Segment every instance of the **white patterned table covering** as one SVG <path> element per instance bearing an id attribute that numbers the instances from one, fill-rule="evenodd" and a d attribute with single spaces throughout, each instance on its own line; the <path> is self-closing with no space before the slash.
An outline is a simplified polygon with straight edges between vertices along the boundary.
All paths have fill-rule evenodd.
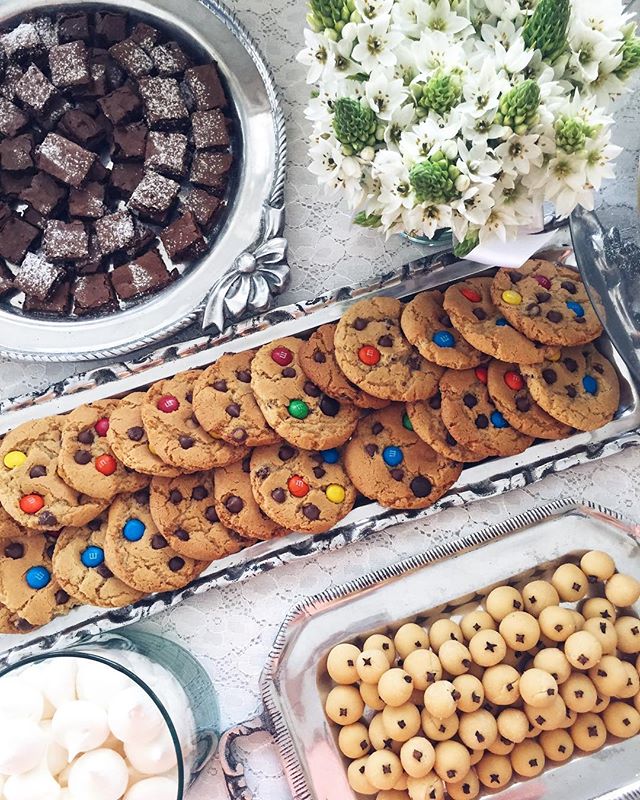
<path id="1" fill-rule="evenodd" d="M 222 730 L 254 716 L 259 711 L 258 677 L 280 625 L 288 610 L 302 598 L 414 554 L 558 498 L 586 499 L 608 506 L 630 519 L 640 520 L 640 450 L 635 450 L 546 479 L 535 486 L 462 509 L 451 509 L 423 522 L 406 524 L 351 546 L 348 559 L 343 551 L 331 552 L 262 575 L 240 585 L 202 595 L 144 624 L 144 628 L 181 642 L 200 660 L 211 675 L 219 695 Z M 306 128 L 303 111 L 309 90 L 295 55 L 300 46 L 305 14 L 304 0 L 231 0 L 230 4 L 258 42 L 272 68 L 281 91 L 288 124 L 289 152 L 287 195 L 287 229 L 293 273 L 291 286 L 281 302 L 292 302 L 337 287 L 367 280 L 420 255 L 420 250 L 395 238 L 385 243 L 376 233 L 351 228 L 348 215 L 336 206 L 334 199 L 322 197 L 306 167 Z M 260 734 L 242 744 L 248 763 L 248 782 L 257 800 L 288 800 L 289 793 L 275 749 L 268 737 Z M 8 397 L 33 389 L 41 389 L 72 372 L 73 365 L 18 364 L 0 361 L 0 396 Z M 226 796 L 218 758 L 214 759 L 189 794 L 189 800 L 223 800 Z"/>

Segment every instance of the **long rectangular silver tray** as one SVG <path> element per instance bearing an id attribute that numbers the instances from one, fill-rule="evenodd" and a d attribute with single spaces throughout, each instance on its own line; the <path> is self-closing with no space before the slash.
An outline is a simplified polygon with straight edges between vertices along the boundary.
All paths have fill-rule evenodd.
<path id="1" fill-rule="evenodd" d="M 274 735 L 294 800 L 356 800 L 360 797 L 348 786 L 345 761 L 337 746 L 337 733 L 324 714 L 324 703 L 330 682 L 324 668 L 328 651 L 336 644 L 395 628 L 407 621 L 425 621 L 444 613 L 456 619 L 474 608 L 497 585 L 548 576 L 559 564 L 592 548 L 607 551 L 625 572 L 640 578 L 640 525 L 624 523 L 615 513 L 591 504 L 579 505 L 560 501 L 528 512 L 456 542 L 431 549 L 425 553 L 306 599 L 291 610 L 278 633 L 260 680 L 263 708 L 261 715 L 226 732 L 220 740 L 220 756 L 231 800 L 252 800 L 244 776 L 244 768 L 233 747 L 237 739 L 262 730 Z M 560 766 L 548 768 L 535 779 L 513 783 L 499 793 L 484 793 L 504 800 L 543 799 L 548 800 L 589 800 L 606 797 L 610 800 L 636 800 L 640 795 L 640 737 L 610 743 L 591 756 L 576 757 Z M 633 611 L 640 614 L 640 600 Z"/>
<path id="2" fill-rule="evenodd" d="M 185 589 L 145 598 L 131 607 L 108 611 L 84 605 L 47 625 L 45 629 L 20 636 L 0 635 L 0 662 L 14 660 L 29 653 L 79 643 L 98 633 L 109 631 L 157 613 L 189 597 L 265 572 L 283 563 L 303 558 L 324 550 L 338 548 L 398 523 L 431 515 L 443 509 L 493 497 L 515 488 L 522 488 L 546 476 L 586 462 L 596 460 L 640 444 L 640 388 L 610 341 L 602 336 L 599 347 L 615 364 L 621 380 L 621 408 L 615 420 L 595 432 L 577 434 L 559 442 L 539 442 L 520 455 L 490 460 L 464 469 L 456 485 L 430 509 L 415 511 L 393 511 L 365 501 L 329 532 L 311 537 L 296 534 L 255 545 L 236 555 L 214 562 L 200 578 Z M 29 394 L 0 402 L 0 435 L 28 420 L 50 414 L 66 413 L 82 403 L 131 392 L 178 372 L 207 365 L 225 352 L 252 349 L 284 335 L 305 335 L 322 324 L 338 319 L 350 304 L 361 298 L 381 293 L 405 299 L 420 291 L 443 286 L 470 275 L 486 273 L 488 267 L 468 261 L 456 261 L 450 254 L 445 254 L 405 265 L 401 270 L 386 275 L 373 285 L 344 288 L 317 299 L 280 308 L 228 328 L 221 336 L 199 338 L 155 350 L 134 360 L 117 363 L 68 378 L 38 394 Z"/>

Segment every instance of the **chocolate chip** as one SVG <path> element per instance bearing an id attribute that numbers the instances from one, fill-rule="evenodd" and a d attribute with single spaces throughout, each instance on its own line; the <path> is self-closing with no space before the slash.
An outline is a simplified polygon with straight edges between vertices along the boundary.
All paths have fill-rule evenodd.
<path id="1" fill-rule="evenodd" d="M 487 317 L 487 316 L 486 312 L 481 308 L 478 307 L 474 308 L 472 313 L 473 313 L 476 318 L 480 321 L 484 321 Z"/>
<path id="2" fill-rule="evenodd" d="M 410 488 L 415 497 L 423 498 L 429 496 L 433 488 L 431 483 L 425 476 L 417 476 L 410 482 Z"/>
<path id="3" fill-rule="evenodd" d="M 382 347 L 393 347 L 393 338 L 389 335 L 384 335 L 379 337 L 378 341 L 378 345 Z"/>
<path id="4" fill-rule="evenodd" d="M 291 378 L 295 377 L 297 373 L 295 369 L 291 367 L 285 367 L 281 372 L 282 376 L 286 378 Z"/>
<path id="5" fill-rule="evenodd" d="M 566 358 L 562 361 L 567 370 L 572 373 L 577 371 L 578 367 L 577 363 L 574 359 L 570 358 Z"/>
<path id="6" fill-rule="evenodd" d="M 247 431 L 243 428 L 235 428 L 231 435 L 234 441 L 241 444 L 247 440 L 248 436 Z"/>
<path id="7" fill-rule="evenodd" d="M 464 405 L 468 408 L 474 408 L 478 404 L 478 400 L 474 395 L 470 393 L 466 393 L 463 398 Z"/>
<path id="8" fill-rule="evenodd" d="M 333 398 L 326 395 L 324 395 L 320 402 L 320 410 L 325 416 L 334 417 L 339 413 L 341 407 L 339 402 Z"/>
<path id="9" fill-rule="evenodd" d="M 558 323 L 562 321 L 563 317 L 562 313 L 553 310 L 548 312 L 546 316 L 549 321 L 554 323 Z"/>
<path id="10" fill-rule="evenodd" d="M 226 413 L 231 417 L 236 418 L 240 417 L 240 406 L 236 403 L 232 403 L 225 408 Z"/>
<path id="11" fill-rule="evenodd" d="M 303 389 L 306 394 L 311 397 L 319 397 L 321 393 L 320 389 L 311 381 L 306 381 L 304 384 Z"/>
<path id="12" fill-rule="evenodd" d="M 443 314 L 438 317 L 439 324 L 440 323 L 443 327 L 448 328 L 452 328 L 453 326 L 451 322 L 450 318 L 448 314 Z"/>
<path id="13" fill-rule="evenodd" d="M 362 318 L 359 317 L 354 320 L 353 325 L 353 326 L 356 330 L 360 331 L 364 330 L 367 326 L 368 325 L 368 321 Z"/>
<path id="14" fill-rule="evenodd" d="M 183 542 L 189 541 L 190 537 L 188 533 L 183 529 L 179 528 L 174 531 L 174 536 L 178 539 Z"/>
<path id="15" fill-rule="evenodd" d="M 599 374 L 604 374 L 604 367 L 600 364 L 596 363 L 592 365 L 592 369 Z"/>
<path id="16" fill-rule="evenodd" d="M 235 373 L 238 380 L 243 383 L 251 383 L 251 373 L 246 370 L 239 370 Z"/>
<path id="17" fill-rule="evenodd" d="M 439 390 L 435 395 L 428 400 L 429 407 L 435 410 L 439 410 L 441 407 L 441 395 Z"/>
<path id="18" fill-rule="evenodd" d="M 522 274 L 514 271 L 510 271 L 509 273 L 509 277 L 512 283 L 516 284 L 522 280 L 523 276 Z"/>
<path id="19" fill-rule="evenodd" d="M 458 445 L 457 440 L 453 437 L 449 431 L 447 431 L 445 436 L 445 440 L 448 445 L 452 447 L 454 447 Z"/>
<path id="20" fill-rule="evenodd" d="M 577 324 L 585 324 L 587 320 L 586 321 L 586 317 L 574 317 L 574 322 Z"/>
<path id="21" fill-rule="evenodd" d="M 68 602 L 70 598 L 66 591 L 60 589 L 54 594 L 56 605 L 63 605 Z"/>
<path id="22" fill-rule="evenodd" d="M 102 563 L 95 568 L 96 573 L 101 577 L 106 580 L 110 579 L 113 575 L 112 571 L 105 565 L 107 564 Z"/>
<path id="23" fill-rule="evenodd" d="M 548 385 L 552 385 L 556 383 L 557 379 L 557 374 L 555 370 L 551 368 L 547 368 L 542 371 L 542 376 L 544 380 Z"/>
<path id="24" fill-rule="evenodd" d="M 183 495 L 180 491 L 176 489 L 172 489 L 169 494 L 169 500 L 172 504 L 176 504 L 180 503 L 183 499 Z M 193 492 L 192 495 L 193 498 Z"/>
<path id="25" fill-rule="evenodd" d="M 240 497 L 235 495 L 230 495 L 224 503 L 227 510 L 231 513 L 235 514 L 240 513 L 244 507 L 244 501 Z"/>
<path id="26" fill-rule="evenodd" d="M 77 464 L 81 465 L 85 465 L 91 462 L 92 458 L 90 452 L 85 450 L 77 450 L 74 455 L 74 460 Z"/>
<path id="27" fill-rule="evenodd" d="M 4 554 L 5 556 L 14 560 L 21 559 L 24 555 L 24 545 L 18 542 L 12 542 L 4 548 Z"/>
<path id="28" fill-rule="evenodd" d="M 481 414 L 475 419 L 475 424 L 478 429 L 485 429 L 488 427 L 489 421 L 486 415 Z"/>
<path id="29" fill-rule="evenodd" d="M 372 428 L 372 432 L 375 436 L 376 435 L 380 434 L 384 428 L 384 427 L 381 422 L 377 422 L 373 424 Z"/>
<path id="30" fill-rule="evenodd" d="M 194 441 L 192 437 L 184 435 L 180 435 L 178 438 L 179 443 L 182 449 L 189 449 L 194 446 Z"/>
<path id="31" fill-rule="evenodd" d="M 325 354 L 321 351 L 317 349 L 314 353 L 313 358 L 316 363 L 324 363 L 326 362 L 326 358 Z"/>
<path id="32" fill-rule="evenodd" d="M 31 469 L 29 473 L 29 477 L 33 479 L 43 477 L 47 474 L 47 470 L 45 466 L 41 465 L 34 465 Z"/>
<path id="33" fill-rule="evenodd" d="M 561 284 L 561 288 L 565 289 L 569 294 L 576 294 L 577 290 L 576 286 L 573 282 L 569 281 L 563 281 Z"/>
<path id="34" fill-rule="evenodd" d="M 364 448 L 365 452 L 370 456 L 368 457 L 372 457 L 377 454 L 378 450 L 378 449 L 377 445 L 373 444 L 369 443 L 371 444 L 366 444 Z"/>
<path id="35" fill-rule="evenodd" d="M 216 391 L 223 392 L 227 392 L 228 388 L 226 380 L 220 379 L 213 382 L 213 387 Z"/>
<path id="36" fill-rule="evenodd" d="M 44 511 L 39 515 L 38 520 L 39 524 L 45 526 L 50 527 L 54 526 L 58 524 L 58 520 L 56 516 L 52 512 L 48 511 Z"/>
<path id="37" fill-rule="evenodd" d="M 94 441 L 94 435 L 91 430 L 87 429 L 87 430 L 82 431 L 78 434 L 77 439 L 80 443 L 85 444 L 92 444 Z"/>
<path id="38" fill-rule="evenodd" d="M 548 292 L 537 292 L 535 296 L 536 296 L 536 298 L 537 302 L 541 304 L 546 302 L 551 298 L 551 294 Z"/>
<path id="39" fill-rule="evenodd" d="M 219 522 L 219 517 L 216 510 L 214 506 L 209 506 L 205 509 L 204 516 L 208 522 L 213 523 Z"/>
<path id="40" fill-rule="evenodd" d="M 127 435 L 130 440 L 137 442 L 141 441 L 144 436 L 145 431 L 144 431 L 143 427 L 139 426 L 135 426 L 127 429 Z"/>
<path id="41" fill-rule="evenodd" d="M 247 474 L 250 472 L 250 467 L 251 455 L 248 455 L 243 458 L 241 463 L 243 472 Z"/>
<path id="42" fill-rule="evenodd" d="M 184 559 L 180 557 L 176 556 L 170 559 L 168 563 L 169 569 L 173 572 L 178 572 L 184 567 L 185 563 Z"/>
<path id="43" fill-rule="evenodd" d="M 530 317 L 535 317 L 540 316 L 541 310 L 538 305 L 534 303 L 531 303 L 527 305 L 525 310 Z"/>
<path id="44" fill-rule="evenodd" d="M 567 395 L 569 398 L 574 399 L 577 395 L 577 391 L 575 387 L 571 385 L 568 385 L 566 389 Z"/>
<path id="45" fill-rule="evenodd" d="M 516 397 L 516 407 L 519 411 L 524 412 L 528 412 L 531 407 L 531 403 L 527 397 Z"/>
<path id="46" fill-rule="evenodd" d="M 302 513 L 308 520 L 313 521 L 319 519 L 320 515 L 320 511 L 316 505 L 312 504 L 305 504 L 302 508 Z"/>
<path id="47" fill-rule="evenodd" d="M 155 534 L 151 540 L 151 545 L 152 549 L 157 550 L 162 549 L 168 546 L 167 540 L 160 534 Z"/>
<path id="48" fill-rule="evenodd" d="M 281 461 L 286 461 L 290 459 L 297 454 L 297 449 L 290 445 L 286 444 L 279 448 L 278 454 Z"/>
<path id="49" fill-rule="evenodd" d="M 185 399 L 188 403 L 192 403 L 193 397 L 193 392 L 191 391 L 187 391 L 185 395 Z"/>
<path id="50" fill-rule="evenodd" d="M 420 370 L 422 365 L 422 361 L 419 355 L 411 355 L 407 360 L 407 365 L 412 371 L 416 371 Z"/>
<path id="51" fill-rule="evenodd" d="M 102 525 L 102 521 L 100 518 L 92 520 L 87 524 L 87 526 L 90 530 L 95 532 L 96 531 L 100 529 Z"/>
<path id="52" fill-rule="evenodd" d="M 400 469 L 395 468 L 390 471 L 390 474 L 393 479 L 399 482 L 403 480 L 404 478 L 404 471 Z"/>
<path id="53" fill-rule="evenodd" d="M 326 471 L 322 466 L 317 466 L 313 468 L 313 470 L 314 476 L 319 479 L 325 476 L 326 472 Z"/>
<path id="54" fill-rule="evenodd" d="M 274 501 L 278 503 L 282 503 L 286 500 L 286 495 L 284 489 L 280 488 L 276 488 L 271 492 L 271 496 Z"/>
<path id="55" fill-rule="evenodd" d="M 256 477 L 257 477 L 262 480 L 264 480 L 269 475 L 271 471 L 269 467 L 265 465 L 261 467 L 256 471 Z"/>

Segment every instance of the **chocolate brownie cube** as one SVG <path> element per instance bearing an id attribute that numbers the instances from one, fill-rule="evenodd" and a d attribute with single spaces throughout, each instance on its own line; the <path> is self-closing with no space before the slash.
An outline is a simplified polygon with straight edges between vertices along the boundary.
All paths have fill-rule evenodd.
<path id="1" fill-rule="evenodd" d="M 6 296 L 8 294 L 17 290 L 16 286 L 15 286 L 13 273 L 7 267 L 3 259 L 0 259 L 0 297 Z"/>
<path id="2" fill-rule="evenodd" d="M 213 109 L 205 111 L 198 111 L 192 115 L 192 126 L 195 145 L 197 149 L 207 149 L 217 147 L 225 147 L 230 144 L 230 140 L 228 128 L 228 121 L 219 109 Z"/>
<path id="3" fill-rule="evenodd" d="M 30 184 L 32 175 L 30 171 L 20 172 L 3 171 L 0 171 L 0 196 L 5 196 L 9 198 L 17 198 Z"/>
<path id="4" fill-rule="evenodd" d="M 187 137 L 179 133 L 166 133 L 158 131 L 151 131 L 148 136 L 146 145 L 145 166 L 146 170 L 153 170 L 172 177 L 180 178 L 186 175 L 188 163 L 189 145 Z"/>
<path id="5" fill-rule="evenodd" d="M 99 48 L 93 48 L 90 62 L 93 65 L 103 67 L 107 84 L 111 91 L 121 87 L 125 84 L 127 77 L 125 72 L 107 51 Z"/>
<path id="6" fill-rule="evenodd" d="M 122 162 L 113 164 L 111 172 L 109 187 L 114 197 L 128 200 L 144 177 L 145 171 L 144 167 L 141 163 L 133 162 Z"/>
<path id="7" fill-rule="evenodd" d="M 123 86 L 98 100 L 99 105 L 103 113 L 114 126 L 121 125 L 128 122 L 134 121 L 139 119 L 142 112 L 142 105 L 141 100 L 137 93 L 129 86 Z"/>
<path id="8" fill-rule="evenodd" d="M 0 200 L 0 230 L 11 217 L 13 212 L 10 205 Z"/>
<path id="9" fill-rule="evenodd" d="M 22 77 L 24 73 L 17 63 L 8 63 L 7 64 L 3 80 L 0 86 L 0 94 L 7 99 L 11 101 L 15 101 L 15 88 Z"/>
<path id="10" fill-rule="evenodd" d="M 99 160 L 97 158 L 88 175 L 88 180 L 102 183 L 106 183 L 110 175 L 110 170 L 104 166 L 104 164 Z"/>
<path id="11" fill-rule="evenodd" d="M 9 60 L 23 63 L 36 60 L 44 53 L 44 45 L 35 25 L 30 22 L 23 22 L 11 31 L 0 35 L 0 46 L 5 52 Z"/>
<path id="12" fill-rule="evenodd" d="M 206 251 L 207 244 L 192 212 L 186 212 L 159 234 L 168 255 L 171 259 L 180 261 L 197 257 Z"/>
<path id="13" fill-rule="evenodd" d="M 165 177 L 155 172 L 147 172 L 129 200 L 128 206 L 142 218 L 162 225 L 167 219 L 179 193 L 180 185 L 175 181 Z"/>
<path id="14" fill-rule="evenodd" d="M 55 288 L 50 297 L 42 301 L 30 295 L 26 295 L 23 305 L 23 310 L 28 313 L 38 313 L 49 314 L 58 316 L 65 315 L 69 312 L 71 305 L 70 284 L 68 281 L 64 281 Z"/>
<path id="15" fill-rule="evenodd" d="M 87 44 L 91 41 L 91 33 L 89 21 L 89 16 L 86 12 L 78 11 L 79 12 L 61 13 L 56 17 L 58 36 L 61 43 L 69 43 L 74 41 L 81 40 Z"/>
<path id="16" fill-rule="evenodd" d="M 104 256 L 100 250 L 96 235 L 92 233 L 89 237 L 89 254 L 87 258 L 76 260 L 73 265 L 76 274 L 93 274 L 102 270 L 104 263 Z"/>
<path id="17" fill-rule="evenodd" d="M 38 120 L 41 127 L 47 132 L 55 130 L 55 129 L 65 114 L 73 107 L 66 98 L 58 95 L 53 100 L 46 113 L 40 116 Z"/>
<path id="18" fill-rule="evenodd" d="M 16 98 L 21 102 L 23 106 L 33 114 L 39 117 L 45 115 L 57 94 L 55 87 L 35 64 L 31 64 L 16 86 Z"/>
<path id="19" fill-rule="evenodd" d="M 136 232 L 133 218 L 127 210 L 120 210 L 112 214 L 103 217 L 95 222 L 95 231 L 100 251 L 105 255 L 110 255 L 129 247 L 135 242 Z"/>
<path id="20" fill-rule="evenodd" d="M 49 16 L 38 16 L 33 22 L 45 49 L 48 50 L 59 44 L 58 32 L 57 27 Z"/>
<path id="21" fill-rule="evenodd" d="M 160 40 L 160 32 L 155 28 L 143 22 L 140 22 L 135 25 L 130 34 L 130 38 L 146 51 L 150 53 Z"/>
<path id="22" fill-rule="evenodd" d="M 99 122 L 87 113 L 76 108 L 66 112 L 60 121 L 58 128 L 58 132 L 67 138 L 88 149 L 94 150 L 102 142 L 106 135 L 105 128 L 99 124 Z"/>
<path id="23" fill-rule="evenodd" d="M 96 41 L 103 46 L 108 47 L 117 43 L 123 40 L 127 37 L 127 16 L 124 14 L 108 12 L 98 12 L 95 16 L 95 21 L 94 25 Z"/>
<path id="24" fill-rule="evenodd" d="M 68 191 L 45 172 L 37 172 L 31 180 L 29 187 L 22 191 L 19 196 L 21 200 L 27 203 L 40 214 L 47 216 L 51 215 L 65 198 Z"/>
<path id="25" fill-rule="evenodd" d="M 81 186 L 87 178 L 96 159 L 94 154 L 58 134 L 49 133 L 37 150 L 36 162 L 39 168 L 61 181 L 77 188 Z"/>
<path id="26" fill-rule="evenodd" d="M 178 275 L 177 270 L 168 271 L 157 250 L 153 249 L 138 257 L 134 262 L 117 267 L 111 275 L 114 288 L 118 296 L 123 300 L 129 300 L 161 290 L 171 283 Z"/>
<path id="27" fill-rule="evenodd" d="M 68 205 L 69 213 L 72 217 L 78 217 L 86 219 L 97 219 L 103 216 L 106 212 L 106 208 L 104 203 L 105 197 L 105 188 L 103 184 L 95 182 L 89 182 L 82 189 L 71 188 L 69 196 L 69 201 Z"/>
<path id="28" fill-rule="evenodd" d="M 156 69 L 161 77 L 180 77 L 190 65 L 190 60 L 179 45 L 174 41 L 170 41 L 165 44 L 155 47 L 151 52 L 151 56 Z"/>
<path id="29" fill-rule="evenodd" d="M 43 250 L 48 259 L 52 261 L 63 261 L 74 260 L 88 257 L 89 253 L 88 244 L 88 235 L 83 223 L 78 221 L 68 223 L 58 220 L 50 220 L 45 229 L 43 240 Z"/>
<path id="30" fill-rule="evenodd" d="M 192 212 L 201 229 L 206 232 L 210 231 L 214 224 L 216 215 L 221 204 L 220 199 L 204 190 L 200 189 L 193 189 L 182 201 L 182 207 L 187 211 Z"/>
<path id="31" fill-rule="evenodd" d="M 205 151 L 197 152 L 194 157 L 191 170 L 191 180 L 194 184 L 215 189 L 220 189 L 221 178 L 226 185 L 226 176 L 230 169 L 232 164 L 232 157 L 230 153 L 221 153 Z"/>
<path id="32" fill-rule="evenodd" d="M 33 168 L 34 164 L 34 138 L 32 134 L 23 134 L 11 139 L 5 139 L 0 142 L 0 164 L 4 170 L 19 171 L 25 171 Z"/>
<path id="33" fill-rule="evenodd" d="M 114 161 L 129 160 L 142 160 L 145 156 L 148 127 L 142 122 L 126 126 L 120 126 L 113 129 L 113 139 L 114 147 L 112 156 Z"/>
<path id="34" fill-rule="evenodd" d="M 178 82 L 172 78 L 151 77 L 139 79 L 139 90 L 144 102 L 145 114 L 148 124 L 153 128 L 175 129 L 185 123 L 189 117 L 189 113 L 182 96 Z"/>
<path id="35" fill-rule="evenodd" d="M 148 53 L 133 39 L 129 38 L 119 42 L 110 48 L 109 53 L 130 77 L 137 78 L 150 74 L 154 68 L 154 64 Z"/>
<path id="36" fill-rule="evenodd" d="M 14 137 L 29 124 L 29 119 L 26 114 L 10 101 L 4 97 L 0 97 L 0 134 L 7 137 Z"/>
<path id="37" fill-rule="evenodd" d="M 21 265 L 17 270 L 15 276 L 15 287 L 27 295 L 41 301 L 47 298 L 66 275 L 65 269 L 46 260 L 43 256 L 32 253 L 27 253 Z"/>
<path id="38" fill-rule="evenodd" d="M 195 100 L 197 110 L 202 111 L 218 108 L 225 108 L 227 104 L 226 96 L 220 80 L 217 68 L 211 64 L 186 69 L 185 80 Z"/>
<path id="39" fill-rule="evenodd" d="M 82 275 L 76 278 L 72 286 L 72 293 L 74 300 L 74 310 L 76 314 L 83 316 L 92 312 L 112 310 L 115 306 L 115 296 L 109 276 L 103 273 L 96 273 L 88 275 Z"/>
<path id="40" fill-rule="evenodd" d="M 22 219 L 43 232 L 49 220 L 33 208 L 31 206 L 27 206 L 22 214 Z"/>
<path id="41" fill-rule="evenodd" d="M 59 88 L 65 88 L 89 84 L 91 80 L 91 74 L 89 68 L 88 53 L 85 43 L 80 40 L 54 46 L 49 53 L 49 63 L 52 83 Z"/>
<path id="42" fill-rule="evenodd" d="M 5 222 L 0 230 L 0 256 L 9 262 L 15 264 L 21 263 L 24 258 L 27 251 L 39 238 L 41 234 L 39 229 L 25 221 L 19 216 L 12 214 Z"/>

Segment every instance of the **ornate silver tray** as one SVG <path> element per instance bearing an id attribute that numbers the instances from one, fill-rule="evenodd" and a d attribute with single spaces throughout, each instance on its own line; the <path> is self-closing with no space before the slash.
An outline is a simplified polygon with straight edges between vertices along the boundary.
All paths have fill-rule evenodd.
<path id="1" fill-rule="evenodd" d="M 213 326 L 219 330 L 245 313 L 260 313 L 270 307 L 273 297 L 284 289 L 289 273 L 286 257 L 286 242 L 281 236 L 284 223 L 284 187 L 286 148 L 285 122 L 270 69 L 246 29 L 220 0 L 131 0 L 106 3 L 102 0 L 14 0 L 2 0 L 0 7 L 0 26 L 26 12 L 81 6 L 85 8 L 119 7 L 176 31 L 179 38 L 189 41 L 217 62 L 232 99 L 239 128 L 236 155 L 238 166 L 233 199 L 212 250 L 168 288 L 135 306 L 103 317 L 61 320 L 31 317 L 0 306 L 0 356 L 33 361 L 74 361 L 116 357 L 164 339 L 200 318 L 203 330 Z"/>
<path id="2" fill-rule="evenodd" d="M 266 730 L 275 738 L 294 800 L 358 800 L 346 781 L 346 763 L 338 748 L 335 727 L 329 724 L 324 713 L 324 701 L 330 686 L 322 666 L 329 650 L 338 642 L 387 630 L 390 626 L 445 613 L 457 618 L 478 605 L 479 600 L 498 584 L 545 576 L 568 557 L 593 549 L 605 550 L 628 572 L 640 578 L 640 525 L 624 524 L 615 513 L 591 504 L 583 506 L 560 501 L 515 517 L 450 545 L 444 545 L 305 600 L 292 609 L 278 633 L 260 680 L 263 708 L 261 715 L 226 732 L 221 738 L 220 753 L 229 795 L 233 800 L 252 800 L 234 744 L 238 738 Z M 504 800 L 521 800 L 525 797 L 549 800 L 589 800 L 605 797 L 609 800 L 634 800 L 640 789 L 640 737 L 611 743 L 595 754 L 573 758 L 561 766 L 546 769 L 537 779 L 513 782 L 501 792 L 484 792 L 482 796 L 497 796 Z"/>
<path id="3" fill-rule="evenodd" d="M 186 589 L 149 597 L 128 608 L 109 611 L 86 606 L 75 609 L 67 616 L 56 619 L 43 630 L 17 637 L 0 634 L 0 659 L 15 660 L 26 653 L 74 644 L 156 613 L 215 586 L 224 586 L 327 549 L 336 549 L 400 522 L 434 514 L 443 509 L 493 497 L 515 488 L 521 488 L 554 473 L 640 445 L 640 388 L 608 338 L 603 337 L 598 346 L 615 364 L 621 380 L 621 408 L 615 420 L 595 432 L 577 434 L 559 442 L 539 442 L 520 455 L 490 460 L 466 467 L 456 485 L 432 507 L 418 511 L 394 511 L 364 500 L 338 525 L 324 535 L 306 536 L 296 534 L 251 546 L 238 554 L 216 562 L 196 581 Z M 312 301 L 279 308 L 262 315 L 234 324 L 217 337 L 203 337 L 158 349 L 137 359 L 114 364 L 68 378 L 37 395 L 29 394 L 0 402 L 0 435 L 28 420 L 54 413 L 64 413 L 83 403 L 131 392 L 184 370 L 201 367 L 215 361 L 223 352 L 248 350 L 283 336 L 308 334 L 319 325 L 338 319 L 349 305 L 361 298 L 381 293 L 405 299 L 422 290 L 443 286 L 469 275 L 490 272 L 485 266 L 467 261 L 456 261 L 451 254 L 445 253 L 410 263 L 398 271 L 388 274 L 374 285 L 346 287 Z"/>

